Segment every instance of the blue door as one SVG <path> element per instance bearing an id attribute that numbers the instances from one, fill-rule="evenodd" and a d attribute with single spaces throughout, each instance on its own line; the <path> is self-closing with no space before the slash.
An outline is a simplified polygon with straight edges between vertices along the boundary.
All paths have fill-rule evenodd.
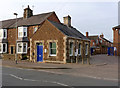
<path id="1" fill-rule="evenodd" d="M 37 48 L 37 62 L 43 62 L 43 46 L 38 45 Z"/>
<path id="2" fill-rule="evenodd" d="M 114 47 L 108 47 L 108 55 L 113 56 L 114 56 Z"/>

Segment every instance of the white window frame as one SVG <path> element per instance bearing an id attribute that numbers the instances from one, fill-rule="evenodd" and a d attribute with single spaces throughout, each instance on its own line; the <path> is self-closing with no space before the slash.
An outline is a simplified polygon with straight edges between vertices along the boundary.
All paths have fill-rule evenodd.
<path id="1" fill-rule="evenodd" d="M 23 29 L 22 28 L 24 27 L 18 27 L 18 37 L 23 37 Z M 19 34 L 19 32 L 22 32 L 22 35 Z"/>
<path id="2" fill-rule="evenodd" d="M 7 37 L 7 29 L 3 29 L 3 39 L 6 39 Z M 4 31 L 5 33 L 5 38 L 4 35 Z"/>
<path id="3" fill-rule="evenodd" d="M 81 53 L 81 43 L 79 43 L 78 50 L 78 54 L 80 57 Z M 80 49 L 80 54 L 79 52 Z"/>
<path id="4" fill-rule="evenodd" d="M 28 37 L 27 36 L 27 27 L 23 27 L 23 37 Z M 26 35 L 24 36 L 24 32 L 26 32 Z"/>
<path id="5" fill-rule="evenodd" d="M 73 48 L 73 42 L 71 42 L 70 41 L 70 45 L 72 43 L 72 47 L 72 48 L 69 49 L 72 49 L 71 51 L 72 53 L 68 55 L 73 56 Z M 70 53 L 70 50 L 69 51 Z"/>
<path id="6" fill-rule="evenodd" d="M 27 37 L 27 27 L 18 27 L 18 37 L 23 37 Z M 22 35 L 19 34 L 19 32 L 22 32 Z M 26 32 L 26 35 L 24 36 L 24 32 Z"/>
<path id="7" fill-rule="evenodd" d="M 3 37 L 3 29 L 0 29 L 0 36 L 1 34 L 0 39 L 4 38 Z"/>
<path id="8" fill-rule="evenodd" d="M 56 50 L 56 54 L 51 54 L 51 52 L 50 43 L 56 43 L 56 47 L 57 47 L 57 43 L 56 42 L 49 42 L 49 49 L 50 53 L 49 51 L 49 56 L 56 56 L 57 52 L 57 48 Z M 52 47 L 52 49 L 53 49 L 53 48 Z"/>
<path id="9" fill-rule="evenodd" d="M 0 29 L 0 33 L 1 35 L 0 39 L 7 39 L 7 29 Z M 5 38 L 4 35 L 4 31 L 5 33 Z"/>
<path id="10" fill-rule="evenodd" d="M 1 45 L 1 49 L 0 53 L 7 53 L 7 43 L 0 43 Z M 6 46 L 5 51 L 6 52 L 3 52 L 3 44 L 5 44 L 5 48 Z"/>
<path id="11" fill-rule="evenodd" d="M 27 53 L 27 49 L 28 45 L 27 42 L 19 42 L 21 43 L 17 43 L 17 53 L 20 54 L 26 54 Z M 18 44 L 21 44 L 22 46 L 22 51 L 20 53 L 18 50 Z M 26 43 L 26 52 L 23 52 L 23 44 Z"/>
<path id="12" fill-rule="evenodd" d="M 85 55 L 88 55 L 88 44 L 86 44 L 85 45 Z M 87 48 L 86 46 L 87 45 Z"/>

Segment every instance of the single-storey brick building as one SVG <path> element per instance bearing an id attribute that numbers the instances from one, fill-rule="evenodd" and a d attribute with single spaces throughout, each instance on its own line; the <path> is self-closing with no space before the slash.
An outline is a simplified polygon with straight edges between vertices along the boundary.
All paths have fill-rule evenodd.
<path id="1" fill-rule="evenodd" d="M 15 59 L 15 53 L 17 52 L 18 59 L 29 59 L 30 61 L 37 62 L 56 62 L 61 63 L 74 62 L 78 62 L 85 59 L 90 57 L 90 43 L 89 39 L 72 26 L 71 25 L 71 17 L 69 16 L 64 17 L 64 24 L 60 22 L 60 21 L 55 13 L 56 12 L 42 13 L 44 14 L 33 15 L 33 11 L 29 7 L 25 9 L 24 8 L 24 12 L 23 17 L 17 19 L 17 31 L 16 28 L 16 19 L 5 20 L 1 22 L 2 24 L 0 30 L 0 52 L 3 56 L 3 58 Z M 17 33 L 17 40 L 16 39 L 16 31 Z M 16 47 L 16 42 L 17 42 L 17 46 Z"/>

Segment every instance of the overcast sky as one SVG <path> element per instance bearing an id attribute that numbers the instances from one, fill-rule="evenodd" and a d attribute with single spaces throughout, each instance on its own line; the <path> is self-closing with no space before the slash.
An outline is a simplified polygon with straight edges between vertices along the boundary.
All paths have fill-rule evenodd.
<path id="1" fill-rule="evenodd" d="M 69 15 L 71 16 L 72 20 L 72 26 L 73 26 L 78 29 L 78 30 L 84 34 L 87 30 L 89 33 L 89 35 L 99 35 L 102 33 L 103 33 L 105 37 L 111 41 L 113 40 L 113 34 L 112 27 L 118 25 L 118 0 L 2 0 L 0 3 L 0 20 L 3 20 L 15 18 L 16 17 L 12 14 L 15 12 L 18 13 L 18 17 L 22 17 L 23 15 L 23 9 L 27 7 L 27 5 L 30 5 L 30 9 L 31 7 L 33 10 L 33 15 L 48 12 L 55 11 L 59 19 L 63 22 L 63 17 Z"/>

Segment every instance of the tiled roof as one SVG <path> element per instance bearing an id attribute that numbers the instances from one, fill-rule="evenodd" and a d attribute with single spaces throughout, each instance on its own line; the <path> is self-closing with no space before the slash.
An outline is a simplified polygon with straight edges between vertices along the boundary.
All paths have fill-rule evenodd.
<path id="1" fill-rule="evenodd" d="M 97 40 L 98 39 L 98 35 L 94 36 L 89 36 L 87 37 L 91 40 Z"/>
<path id="2" fill-rule="evenodd" d="M 56 28 L 60 30 L 61 32 L 70 37 L 80 38 L 86 40 L 90 40 L 80 32 L 75 28 L 71 27 L 69 27 L 61 23 L 57 23 L 49 20 L 49 22 L 53 24 Z"/>
<path id="3" fill-rule="evenodd" d="M 116 29 L 119 28 L 120 30 L 120 25 L 114 27 L 112 27 Z"/>
<path id="4" fill-rule="evenodd" d="M 24 26 L 33 25 L 40 24 L 44 21 L 53 13 L 55 12 L 50 12 L 48 13 L 44 13 L 36 15 L 33 15 L 32 17 L 25 19 L 23 19 L 23 17 L 17 19 L 17 25 L 20 26 Z M 9 19 L 11 20 L 6 20 L 2 21 L 2 26 L 1 24 L 0 28 L 12 28 L 16 27 L 16 19 Z"/>
<path id="5" fill-rule="evenodd" d="M 112 42 L 106 39 L 107 38 L 101 38 L 104 40 L 110 43 L 112 43 Z"/>

